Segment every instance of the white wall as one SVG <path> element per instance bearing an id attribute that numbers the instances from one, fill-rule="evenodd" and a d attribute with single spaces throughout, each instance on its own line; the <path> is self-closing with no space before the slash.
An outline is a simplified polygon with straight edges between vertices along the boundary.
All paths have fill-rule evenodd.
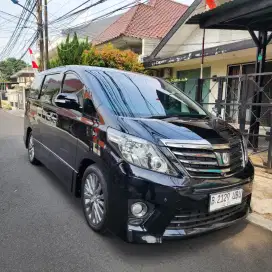
<path id="1" fill-rule="evenodd" d="M 251 37 L 248 31 L 230 30 L 212 30 L 208 29 L 210 30 L 206 30 L 205 37 L 205 46 L 206 50 L 208 48 L 215 47 L 227 44 L 241 41 L 251 39 Z M 181 45 L 175 53 L 174 55 L 179 55 L 195 51 L 202 50 L 203 31 L 204 30 L 197 27 L 197 29 L 191 33 L 190 37 L 182 44 Z"/>
<path id="2" fill-rule="evenodd" d="M 158 54 L 156 58 L 164 58 L 172 56 L 179 55 L 198 50 L 202 49 L 202 44 L 203 30 L 199 29 L 199 25 L 189 25 L 185 22 L 174 34 Z M 230 32 L 229 33 L 219 30 L 207 30 L 206 47 L 212 47 L 218 45 L 222 43 L 228 43 L 233 39 L 250 39 L 249 34 L 245 35 L 246 31 L 238 33 L 242 31 Z M 207 9 L 206 0 L 202 0 L 198 6 L 190 16 L 191 17 L 197 14 L 204 13 Z M 217 6 L 221 5 L 232 0 L 217 0 L 216 2 Z M 209 43 L 213 41 L 215 43 Z"/>
<path id="3" fill-rule="evenodd" d="M 154 39 L 148 38 L 144 38 L 142 41 L 142 56 L 145 57 L 150 55 L 159 43 L 160 41 L 160 39 Z"/>

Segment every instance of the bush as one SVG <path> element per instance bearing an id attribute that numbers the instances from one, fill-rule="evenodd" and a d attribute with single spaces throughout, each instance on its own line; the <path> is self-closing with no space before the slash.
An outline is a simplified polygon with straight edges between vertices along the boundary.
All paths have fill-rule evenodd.
<path id="1" fill-rule="evenodd" d="M 82 65 L 104 67 L 114 68 L 122 70 L 137 72 L 144 72 L 144 68 L 143 64 L 139 63 L 137 54 L 130 50 L 120 50 L 116 48 L 111 44 L 107 44 L 101 48 L 94 47 L 88 43 L 88 40 L 83 41 L 79 41 L 76 33 L 71 41 L 68 34 L 66 41 L 61 43 L 57 48 L 57 57 L 50 60 L 50 68 L 67 65 Z"/>
<path id="2" fill-rule="evenodd" d="M 82 64 L 92 66 L 107 67 L 136 72 L 144 72 L 144 67 L 138 60 L 138 55 L 130 50 L 123 50 L 123 51 L 113 47 L 110 43 L 100 49 L 93 47 L 83 52 L 82 60 Z"/>
<path id="3" fill-rule="evenodd" d="M 1 100 L 2 108 L 8 110 L 12 110 L 12 108 L 9 102 L 5 100 Z"/>

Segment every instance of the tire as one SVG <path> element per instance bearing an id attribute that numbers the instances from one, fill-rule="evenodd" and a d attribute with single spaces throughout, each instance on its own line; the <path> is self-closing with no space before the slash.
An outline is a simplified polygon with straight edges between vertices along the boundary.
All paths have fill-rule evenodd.
<path id="1" fill-rule="evenodd" d="M 28 158 L 30 163 L 34 165 L 38 165 L 41 163 L 36 159 L 35 154 L 35 149 L 32 133 L 31 131 L 28 137 Z"/>
<path id="2" fill-rule="evenodd" d="M 96 232 L 103 233 L 107 230 L 109 218 L 108 192 L 108 188 L 105 176 L 97 165 L 93 164 L 86 169 L 83 176 L 81 184 L 81 201 L 84 214 L 86 220 L 89 226 Z"/>

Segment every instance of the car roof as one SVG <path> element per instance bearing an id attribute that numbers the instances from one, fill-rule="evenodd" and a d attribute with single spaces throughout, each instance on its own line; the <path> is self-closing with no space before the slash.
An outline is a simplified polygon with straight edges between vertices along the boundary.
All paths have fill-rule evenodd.
<path id="1" fill-rule="evenodd" d="M 63 73 L 67 71 L 73 71 L 77 73 L 81 73 L 85 71 L 113 71 L 121 73 L 132 74 L 136 74 L 145 75 L 143 74 L 137 73 L 128 71 L 120 70 L 112 68 L 99 67 L 95 66 L 74 65 L 66 65 L 68 66 L 63 66 L 50 69 L 40 72 L 39 75 L 45 75 L 55 73 Z"/>

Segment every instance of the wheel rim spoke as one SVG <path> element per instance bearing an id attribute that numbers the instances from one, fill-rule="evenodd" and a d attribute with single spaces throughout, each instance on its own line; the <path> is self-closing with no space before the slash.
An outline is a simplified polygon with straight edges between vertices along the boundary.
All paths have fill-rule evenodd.
<path id="1" fill-rule="evenodd" d="M 95 214 L 96 223 L 99 223 L 101 218 L 100 217 L 98 213 L 97 206 L 96 208 L 96 203 L 94 203 L 94 216 Z"/>
<path id="2" fill-rule="evenodd" d="M 100 194 L 102 190 L 101 184 L 99 182 L 98 185 L 95 191 L 95 195 L 100 195 Z"/>
<path id="3" fill-rule="evenodd" d="M 97 196 L 97 199 L 103 201 L 104 201 L 104 196 L 105 195 L 101 194 Z"/>
<path id="4" fill-rule="evenodd" d="M 102 208 L 104 209 L 104 202 L 100 200 L 97 200 L 98 205 Z"/>

